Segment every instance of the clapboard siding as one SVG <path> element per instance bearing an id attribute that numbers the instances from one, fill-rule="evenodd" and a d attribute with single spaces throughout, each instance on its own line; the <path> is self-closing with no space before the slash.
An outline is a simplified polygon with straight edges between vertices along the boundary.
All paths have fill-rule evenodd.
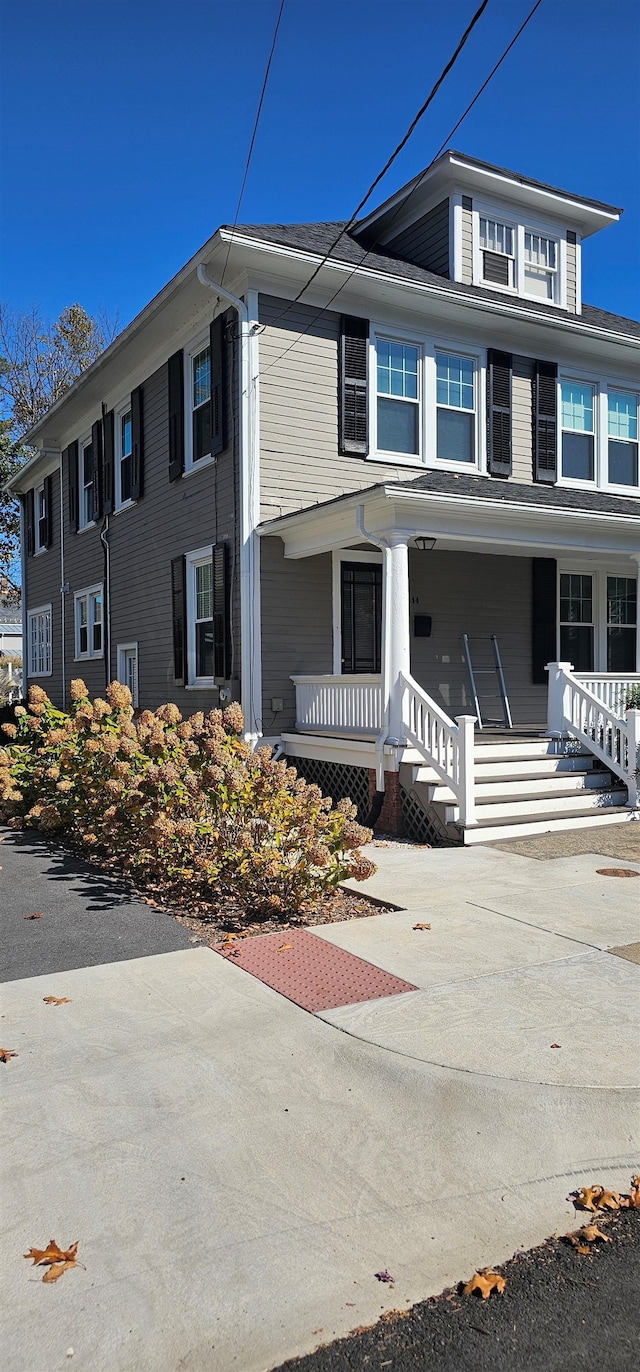
<path id="1" fill-rule="evenodd" d="M 300 305 L 288 308 L 288 302 L 260 294 L 260 390 L 261 518 L 267 519 L 343 493 L 359 490 L 380 480 L 402 478 L 407 468 L 338 454 L 338 355 L 339 313 L 325 311 L 316 319 L 317 309 Z"/>
<path id="2" fill-rule="evenodd" d="M 60 577 L 60 476 L 58 470 L 52 474 L 51 498 L 52 547 L 26 559 L 26 580 L 24 590 L 27 612 L 50 604 L 52 608 L 52 675 L 45 677 L 27 677 L 29 634 L 23 644 L 23 659 L 25 680 L 42 686 L 55 704 L 59 704 L 62 696 L 61 610 Z"/>
<path id="3" fill-rule="evenodd" d="M 464 284 L 471 284 L 473 280 L 473 226 L 472 211 L 462 207 L 461 212 L 461 279 Z"/>
<path id="4" fill-rule="evenodd" d="M 533 359 L 521 356 L 513 355 L 512 389 L 512 480 L 529 484 L 533 482 L 532 421 L 532 383 L 534 367 Z"/>
<path id="5" fill-rule="evenodd" d="M 385 244 L 385 249 L 396 255 L 445 277 L 449 277 L 449 200 L 446 198 L 392 240 Z"/>
<path id="6" fill-rule="evenodd" d="M 333 656 L 332 635 L 332 564 L 330 553 L 294 561 L 285 559 L 282 541 L 277 538 L 261 539 L 261 584 L 263 652 L 263 731 L 266 737 L 295 726 L 295 689 L 290 678 L 292 674 L 331 673 Z M 271 703 L 274 697 L 283 699 L 284 711 L 274 714 Z"/>
<path id="7" fill-rule="evenodd" d="M 566 242 L 566 276 L 567 310 L 574 313 L 577 311 L 577 252 L 576 243 Z"/>

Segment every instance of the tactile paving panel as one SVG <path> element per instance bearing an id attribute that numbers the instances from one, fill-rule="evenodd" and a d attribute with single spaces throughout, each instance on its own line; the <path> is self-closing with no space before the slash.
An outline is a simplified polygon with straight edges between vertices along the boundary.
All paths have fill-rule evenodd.
<path id="1" fill-rule="evenodd" d="M 210 945 L 214 950 L 302 1008 L 314 1012 L 417 990 L 418 988 L 350 953 L 304 930 L 289 930 L 282 933 L 268 934 L 238 940 L 232 943 Z"/>

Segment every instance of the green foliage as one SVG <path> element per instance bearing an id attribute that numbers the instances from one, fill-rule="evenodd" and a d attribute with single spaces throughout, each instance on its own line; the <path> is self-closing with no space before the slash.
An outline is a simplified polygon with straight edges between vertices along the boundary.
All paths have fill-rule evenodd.
<path id="1" fill-rule="evenodd" d="M 640 709 L 640 684 L 630 687 L 626 694 L 624 706 L 625 710 L 635 709 L 634 710 Z"/>
<path id="2" fill-rule="evenodd" d="M 376 869 L 358 850 L 372 835 L 355 821 L 355 806 L 343 799 L 334 810 L 316 786 L 309 785 L 266 747 L 255 752 L 241 739 L 242 713 L 237 704 L 184 720 L 174 704 L 133 717 L 129 689 L 116 682 L 107 687 L 107 698 L 90 701 L 83 681 L 72 682 L 70 713 L 57 710 L 40 687 L 30 687 L 28 708 L 16 707 L 17 723 L 2 726 L 10 741 L 0 752 L 0 805 L 11 827 L 29 826 L 56 833 L 98 856 L 116 854 L 121 867 L 141 885 L 150 884 L 173 901 L 191 906 L 197 900 L 273 916 L 293 912 L 349 876 L 364 880 Z"/>

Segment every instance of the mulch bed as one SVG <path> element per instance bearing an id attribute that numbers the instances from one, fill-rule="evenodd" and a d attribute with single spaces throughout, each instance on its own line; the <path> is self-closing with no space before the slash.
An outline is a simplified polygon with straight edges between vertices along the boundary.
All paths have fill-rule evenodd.
<path id="1" fill-rule="evenodd" d="M 141 894 L 142 899 L 171 915 L 180 923 L 207 942 L 214 942 L 219 936 L 232 933 L 239 937 L 246 937 L 368 917 L 379 914 L 384 910 L 393 910 L 401 908 L 393 904 L 373 900 L 339 887 L 335 893 L 327 894 L 297 913 L 293 912 L 278 919 L 268 918 L 250 920 L 244 910 L 235 911 L 230 907 L 223 913 L 212 907 L 203 909 L 200 914 L 185 914 L 181 908 L 151 899 L 145 894 Z"/>

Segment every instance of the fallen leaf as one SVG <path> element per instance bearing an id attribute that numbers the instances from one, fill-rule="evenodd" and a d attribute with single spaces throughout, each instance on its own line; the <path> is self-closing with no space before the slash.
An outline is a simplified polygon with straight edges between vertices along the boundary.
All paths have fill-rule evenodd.
<path id="1" fill-rule="evenodd" d="M 51 995 L 50 996 L 44 997 L 43 1000 L 45 1004 L 50 1004 L 58 1006 L 62 1004 L 71 1003 L 70 999 L 65 997 L 58 997 Z"/>
<path id="2" fill-rule="evenodd" d="M 561 1045 L 557 1043 L 553 1043 L 549 1046 L 553 1049 L 558 1049 L 562 1046 Z"/>
<path id="3" fill-rule="evenodd" d="M 285 943 L 277 948 L 277 952 L 288 950 L 294 946 L 290 943 Z"/>
<path id="4" fill-rule="evenodd" d="M 44 912 L 38 912 L 36 913 L 28 914 L 23 917 L 27 920 L 36 920 L 44 918 Z"/>
<path id="5" fill-rule="evenodd" d="M 478 1292 L 483 1300 L 489 1298 L 493 1291 L 503 1294 L 506 1284 L 506 1279 L 490 1268 L 485 1268 L 474 1274 L 470 1281 L 463 1286 L 463 1294 L 468 1295 Z"/>
<path id="6" fill-rule="evenodd" d="M 568 1199 L 573 1200 L 574 1208 L 592 1211 L 597 1211 L 600 1207 L 600 1199 L 603 1194 L 604 1189 L 600 1184 L 585 1188 L 580 1188 L 569 1195 Z"/>
<path id="7" fill-rule="evenodd" d="M 591 1251 L 592 1251 L 589 1245 L 578 1244 L 576 1247 L 576 1252 L 581 1255 L 590 1255 Z"/>
<path id="8" fill-rule="evenodd" d="M 27 1259 L 32 1259 L 34 1265 L 49 1265 L 67 1263 L 75 1263 L 79 1241 L 77 1241 L 66 1250 L 62 1250 L 55 1240 L 51 1239 L 45 1250 L 32 1247 L 23 1256 Z"/>
<path id="9" fill-rule="evenodd" d="M 4 1063 L 8 1063 L 10 1059 L 19 1056 L 16 1052 L 4 1048 L 0 1048 L 0 1062 Z"/>
<path id="10" fill-rule="evenodd" d="M 600 1230 L 595 1224 L 583 1226 L 580 1230 L 566 1234 L 566 1238 L 579 1253 L 588 1253 L 591 1251 L 588 1245 L 600 1240 L 607 1243 L 611 1242 L 611 1238 Z"/>
<path id="11" fill-rule="evenodd" d="M 383 1270 L 385 1271 L 378 1272 L 374 1274 L 375 1278 L 382 1283 L 393 1284 L 395 1280 L 387 1270 Z"/>
<path id="12" fill-rule="evenodd" d="M 624 1199 L 626 1203 L 626 1208 L 636 1209 L 640 1209 L 640 1176 L 633 1176 L 631 1180 L 632 1182 L 629 1194 Z"/>
<path id="13" fill-rule="evenodd" d="M 414 931 L 431 930 L 431 923 L 418 923 L 412 927 Z"/>
<path id="14" fill-rule="evenodd" d="M 42 1281 L 46 1283 L 50 1283 L 59 1279 L 66 1270 L 77 1266 L 76 1260 L 69 1260 L 62 1263 L 51 1265 L 43 1275 Z"/>
<path id="15" fill-rule="evenodd" d="M 620 1194 L 615 1191 L 610 1191 L 604 1190 L 600 1199 L 599 1208 L 615 1211 L 621 1209 L 621 1199 Z"/>

